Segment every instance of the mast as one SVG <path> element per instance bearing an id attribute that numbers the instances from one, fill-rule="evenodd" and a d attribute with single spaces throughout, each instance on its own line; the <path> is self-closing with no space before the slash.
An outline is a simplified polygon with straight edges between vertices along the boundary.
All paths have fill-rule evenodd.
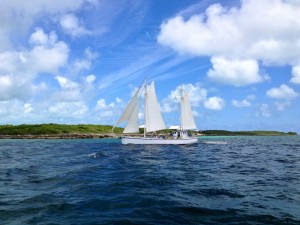
<path id="1" fill-rule="evenodd" d="M 180 129 L 182 132 L 183 128 L 183 113 L 181 108 L 180 113 Z M 183 87 L 181 86 L 179 91 L 180 93 L 181 106 L 182 108 L 183 100 Z"/>
<path id="2" fill-rule="evenodd" d="M 144 139 L 146 136 L 146 118 L 147 114 L 146 110 L 147 112 L 146 105 L 147 89 L 147 78 L 145 78 L 144 85 Z"/>

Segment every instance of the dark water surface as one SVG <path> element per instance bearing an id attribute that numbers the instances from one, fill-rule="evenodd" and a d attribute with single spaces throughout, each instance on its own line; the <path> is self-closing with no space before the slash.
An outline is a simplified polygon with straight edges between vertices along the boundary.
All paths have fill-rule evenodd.
<path id="1" fill-rule="evenodd" d="M 300 224 L 300 136 L 290 136 L 288 137 L 220 137 L 208 140 L 226 140 L 230 144 L 224 145 L 199 143 L 191 146 L 122 146 L 119 139 L 77 140 L 0 140 L 0 224 L 149 224 Z"/>

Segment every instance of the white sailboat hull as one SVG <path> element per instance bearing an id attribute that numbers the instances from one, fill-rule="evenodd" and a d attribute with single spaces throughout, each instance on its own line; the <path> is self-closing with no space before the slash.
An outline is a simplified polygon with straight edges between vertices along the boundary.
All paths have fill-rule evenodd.
<path id="1" fill-rule="evenodd" d="M 122 140 L 122 144 L 126 145 L 127 144 L 132 144 L 155 145 L 180 145 L 193 144 L 197 143 L 198 140 L 197 137 L 178 139 L 171 139 L 153 138 L 134 137 L 122 137 L 121 140 Z"/>

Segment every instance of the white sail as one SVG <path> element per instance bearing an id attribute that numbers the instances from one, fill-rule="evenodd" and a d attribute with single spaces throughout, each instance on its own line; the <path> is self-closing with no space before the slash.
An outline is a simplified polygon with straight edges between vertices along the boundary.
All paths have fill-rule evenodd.
<path id="1" fill-rule="evenodd" d="M 158 102 L 157 101 L 154 83 L 154 81 L 153 80 L 146 94 L 145 98 L 145 122 L 146 132 L 151 132 L 166 129 L 166 127 L 161 115 L 159 108 Z"/>
<path id="2" fill-rule="evenodd" d="M 190 101 L 188 93 L 187 93 L 181 97 L 181 129 L 184 130 L 196 129 L 196 125 L 194 121 L 191 108 Z"/>
<path id="3" fill-rule="evenodd" d="M 139 111 L 140 97 L 139 99 L 136 103 L 133 110 L 131 115 L 128 120 L 128 122 L 125 128 L 124 129 L 123 133 L 138 133 L 139 131 L 138 115 Z"/>
<path id="4" fill-rule="evenodd" d="M 123 113 L 117 122 L 114 127 L 123 122 L 129 121 L 130 118 L 134 110 L 136 105 L 137 105 L 137 99 L 140 89 L 140 87 L 135 93 L 131 100 L 127 106 Z"/>

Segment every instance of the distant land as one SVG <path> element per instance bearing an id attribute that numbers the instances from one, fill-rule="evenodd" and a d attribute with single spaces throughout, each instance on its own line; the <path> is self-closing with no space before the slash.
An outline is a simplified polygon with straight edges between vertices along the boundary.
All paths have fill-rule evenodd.
<path id="1" fill-rule="evenodd" d="M 112 126 L 108 125 L 101 125 L 81 124 L 77 125 L 55 124 L 52 123 L 48 124 L 34 124 L 12 125 L 0 125 L 0 139 L 33 139 L 37 138 L 42 139 L 66 139 L 89 138 L 107 138 L 118 137 L 123 133 L 123 128 L 116 127 L 112 133 Z M 262 131 L 238 131 L 216 130 L 204 130 L 200 132 L 194 132 L 198 135 L 217 136 L 242 136 L 240 135 L 249 136 L 276 136 L 297 135 L 297 132 Z M 164 130 L 163 133 L 168 133 L 170 130 Z M 143 129 L 140 129 L 140 134 L 143 134 Z"/>
<path id="2" fill-rule="evenodd" d="M 295 132 L 289 132 L 271 131 L 236 131 L 218 130 L 205 130 L 201 132 L 202 134 L 210 136 L 242 136 L 240 135 L 249 136 L 282 136 L 293 135 L 297 135 L 297 133 Z"/>

